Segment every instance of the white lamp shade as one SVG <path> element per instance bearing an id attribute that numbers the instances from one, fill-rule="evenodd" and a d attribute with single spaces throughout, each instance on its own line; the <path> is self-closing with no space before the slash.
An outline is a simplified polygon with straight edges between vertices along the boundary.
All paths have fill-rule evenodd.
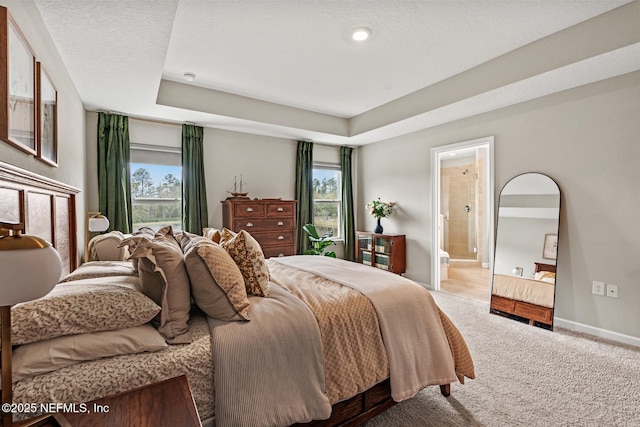
<path id="1" fill-rule="evenodd" d="M 99 232 L 106 231 L 109 227 L 109 222 L 108 218 L 103 215 L 97 215 L 89 218 L 88 223 L 88 230 L 91 232 Z"/>
<path id="2" fill-rule="evenodd" d="M 0 298 L 0 306 L 9 306 L 19 303 L 34 300 L 47 294 L 55 285 L 59 281 L 62 271 L 61 259 L 57 251 L 51 245 L 44 248 L 30 249 L 0 250 Z"/>

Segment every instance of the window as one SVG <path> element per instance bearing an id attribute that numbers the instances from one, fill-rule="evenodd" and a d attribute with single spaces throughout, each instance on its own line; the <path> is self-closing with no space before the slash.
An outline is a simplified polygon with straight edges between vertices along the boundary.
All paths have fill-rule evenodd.
<path id="1" fill-rule="evenodd" d="M 135 231 L 142 227 L 149 227 L 157 231 L 164 226 L 171 225 L 175 231 L 182 229 L 182 171 L 180 150 L 168 147 L 144 146 L 131 144 L 131 178 L 133 229 Z"/>
<path id="2" fill-rule="evenodd" d="M 341 238 L 341 207 L 342 203 L 341 186 L 341 172 L 339 164 L 323 163 L 314 163 L 313 174 L 314 213 L 313 218 L 313 222 L 320 236 L 329 230 L 333 231 L 333 238 Z"/>

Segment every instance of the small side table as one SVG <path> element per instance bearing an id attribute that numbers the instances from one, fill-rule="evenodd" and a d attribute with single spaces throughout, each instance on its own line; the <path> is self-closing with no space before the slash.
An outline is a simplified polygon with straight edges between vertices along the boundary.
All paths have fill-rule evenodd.
<path id="1" fill-rule="evenodd" d="M 87 410 L 91 413 L 67 413 L 61 414 L 72 427 L 105 427 L 109 426 L 128 427 L 160 427 L 165 426 L 202 427 L 186 375 L 176 377 L 91 401 L 86 403 Z M 57 423 L 51 422 L 37 425 L 43 427 L 58 427 Z M 17 427 L 28 424 L 29 420 L 13 423 Z"/>

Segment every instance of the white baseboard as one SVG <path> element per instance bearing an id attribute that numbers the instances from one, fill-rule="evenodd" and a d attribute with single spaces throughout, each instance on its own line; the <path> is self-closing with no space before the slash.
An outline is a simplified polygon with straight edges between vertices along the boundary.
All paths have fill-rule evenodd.
<path id="1" fill-rule="evenodd" d="M 559 327 L 578 332 L 585 333 L 598 337 L 636 346 L 640 347 L 640 338 L 619 333 L 595 327 L 564 319 L 556 317 L 554 319 L 554 325 Z"/>

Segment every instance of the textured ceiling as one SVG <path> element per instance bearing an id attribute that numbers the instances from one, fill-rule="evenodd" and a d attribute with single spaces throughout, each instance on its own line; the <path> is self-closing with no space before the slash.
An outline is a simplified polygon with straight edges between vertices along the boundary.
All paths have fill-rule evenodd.
<path id="1" fill-rule="evenodd" d="M 395 1 L 387 0 L 323 1 L 306 0 L 254 1 L 139 0 L 133 1 L 34 0 L 87 109 L 114 111 L 136 116 L 154 118 L 291 138 L 305 138 L 332 143 L 364 144 L 531 99 L 543 95 L 640 69 L 640 42 L 625 34 L 617 36 L 622 43 L 573 49 L 576 37 L 556 37 L 555 33 L 630 2 L 613 0 L 503 1 L 470 0 L 460 1 Z M 373 34 L 367 42 L 356 43 L 349 38 L 351 28 L 368 26 Z M 551 35 L 568 46 L 564 48 L 539 40 Z M 195 72 L 197 80 L 188 84 L 181 78 L 184 72 Z M 518 55 L 519 48 L 530 56 Z"/>

